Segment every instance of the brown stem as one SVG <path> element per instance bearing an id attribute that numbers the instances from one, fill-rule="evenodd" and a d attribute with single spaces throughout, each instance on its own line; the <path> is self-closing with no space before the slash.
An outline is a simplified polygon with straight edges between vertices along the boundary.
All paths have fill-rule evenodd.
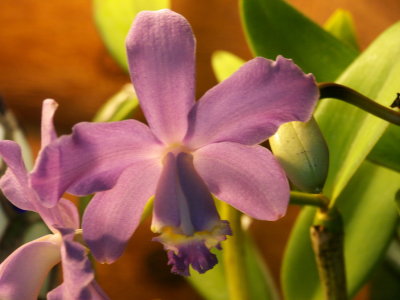
<path id="1" fill-rule="evenodd" d="M 342 218 L 337 210 L 332 209 L 327 212 L 323 211 L 318 211 L 314 224 L 311 228 L 311 237 L 313 249 L 315 254 L 320 278 L 325 292 L 325 299 L 330 300 L 348 300 L 347 291 L 345 265 L 344 252 L 344 235 Z"/>
<path id="2" fill-rule="evenodd" d="M 390 109 L 377 103 L 369 98 L 361 94 L 350 88 L 336 83 L 327 82 L 325 83 L 321 83 L 318 85 L 320 90 L 320 99 L 327 98 L 333 98 L 344 101 L 351 104 L 356 106 L 374 115 L 393 124 L 400 125 L 400 112 L 395 110 Z"/>

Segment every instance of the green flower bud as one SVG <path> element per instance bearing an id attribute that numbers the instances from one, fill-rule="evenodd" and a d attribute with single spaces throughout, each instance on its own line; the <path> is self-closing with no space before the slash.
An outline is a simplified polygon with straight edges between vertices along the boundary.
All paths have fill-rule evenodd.
<path id="1" fill-rule="evenodd" d="M 321 192 L 327 176 L 329 163 L 329 155 L 328 148 L 316 121 L 312 118 L 309 122 L 305 123 L 296 121 L 287 123 L 282 125 L 274 136 L 271 137 L 269 141 L 274 154 L 284 169 L 291 182 L 301 191 L 312 193 L 317 193 Z"/>

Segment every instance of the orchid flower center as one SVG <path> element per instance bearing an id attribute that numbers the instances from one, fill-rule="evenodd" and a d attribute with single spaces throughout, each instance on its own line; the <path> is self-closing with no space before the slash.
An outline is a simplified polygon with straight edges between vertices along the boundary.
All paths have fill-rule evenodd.
<path id="1" fill-rule="evenodd" d="M 162 159 L 164 166 L 166 157 L 169 153 L 171 153 L 176 156 L 180 153 L 186 153 L 190 154 L 194 151 L 185 145 L 180 142 L 174 142 L 176 143 L 171 143 L 169 144 L 163 149 L 162 154 Z"/>

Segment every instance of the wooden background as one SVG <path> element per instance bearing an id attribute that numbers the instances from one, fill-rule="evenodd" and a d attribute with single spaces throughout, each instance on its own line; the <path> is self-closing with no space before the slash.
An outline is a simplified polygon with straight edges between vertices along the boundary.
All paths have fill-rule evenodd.
<path id="1" fill-rule="evenodd" d="M 26 0 L 0 0 L 0 94 L 16 113 L 24 127 L 30 135 L 30 139 L 37 149 L 37 141 L 41 102 L 46 98 L 54 98 L 59 102 L 60 107 L 56 117 L 56 124 L 60 133 L 67 133 L 75 122 L 90 120 L 99 106 L 129 80 L 128 75 L 121 71 L 108 54 L 99 37 L 92 19 L 91 0 L 54 0 L 48 1 Z M 124 256 L 116 264 L 99 267 L 99 281 L 112 299 L 201 299 L 182 278 L 170 274 L 165 264 L 166 259 L 160 245 L 150 241 L 153 235 L 148 231 L 149 224 L 144 224 L 135 234 Z M 201 95 L 216 83 L 210 64 L 210 56 L 213 51 L 220 49 L 231 51 L 245 59 L 252 58 L 246 45 L 241 28 L 236 0 L 209 0 L 205 1 L 173 0 L 173 10 L 182 14 L 191 22 L 198 41 L 197 60 L 197 96 Z M 350 10 L 355 19 L 360 45 L 364 48 L 381 32 L 400 18 L 400 0 L 359 0 L 355 1 L 337 0 L 326 1 L 312 0 L 289 0 L 293 5 L 320 24 L 324 22 L 336 8 L 344 8 Z M 274 277 L 278 279 L 281 259 L 290 228 L 297 213 L 297 208 L 292 207 L 286 217 L 277 222 L 255 222 L 252 227 L 257 242 L 262 247 L 264 256 L 271 268 Z M 361 294 L 360 299 L 366 298 Z"/>

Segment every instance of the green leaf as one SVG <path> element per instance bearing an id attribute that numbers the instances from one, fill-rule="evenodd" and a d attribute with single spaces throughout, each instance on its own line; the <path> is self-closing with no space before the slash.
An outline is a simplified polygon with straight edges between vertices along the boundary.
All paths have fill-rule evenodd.
<path id="1" fill-rule="evenodd" d="M 392 124 L 388 126 L 385 132 L 371 151 L 368 156 L 368 159 L 373 162 L 400 172 L 400 127 Z"/>
<path id="2" fill-rule="evenodd" d="M 156 10 L 170 7 L 170 0 L 94 0 L 93 4 L 95 21 L 104 42 L 114 59 L 127 71 L 128 69 L 125 46 L 125 38 L 137 13 L 143 10 Z"/>
<path id="3" fill-rule="evenodd" d="M 262 257 L 253 241 L 252 241 L 248 235 L 245 244 L 245 260 L 247 268 L 247 273 L 249 277 L 249 280 L 251 292 L 251 299 L 255 299 L 276 300 L 280 299 L 277 289 L 269 270 L 264 262 Z"/>
<path id="4" fill-rule="evenodd" d="M 93 122 L 105 122 L 118 121 L 130 118 L 135 110 L 139 108 L 139 102 L 135 92 L 133 88 L 132 84 L 127 84 L 122 87 L 120 91 L 113 95 L 98 111 L 93 119 Z"/>
<path id="5" fill-rule="evenodd" d="M 219 82 L 223 81 L 231 75 L 241 67 L 245 62 L 244 60 L 233 54 L 229 52 L 225 51 L 217 51 L 212 54 L 212 65 L 214 73 L 218 81 Z"/>
<path id="6" fill-rule="evenodd" d="M 346 10 L 341 9 L 337 9 L 329 18 L 324 25 L 325 30 L 326 30 L 343 42 L 347 44 L 356 50 L 359 50 L 356 37 L 354 21 L 350 12 Z"/>
<path id="7" fill-rule="evenodd" d="M 245 241 L 245 262 L 249 276 L 248 281 L 250 285 L 250 289 L 252 294 L 251 299 L 275 300 L 279 299 L 277 290 L 269 271 L 255 245 L 248 235 Z M 187 279 L 204 298 L 208 300 L 229 300 L 230 298 L 228 293 L 224 271 L 223 258 L 222 259 L 223 251 L 216 251 L 215 254 L 217 255 L 219 263 L 212 269 L 203 274 L 200 274 L 192 270 L 191 275 Z"/>
<path id="8" fill-rule="evenodd" d="M 397 214 L 394 199 L 396 191 L 400 188 L 400 174 L 391 170 L 366 162 L 361 167 L 338 199 L 337 206 L 343 217 L 345 234 L 345 255 L 348 289 L 350 295 L 354 295 L 365 282 L 368 276 L 385 251 L 393 235 L 397 221 Z M 285 255 L 282 273 L 282 283 L 286 300 L 303 300 L 323 299 L 322 290 L 319 280 L 309 235 L 309 230 L 315 214 L 315 208 L 307 208 L 302 211 L 291 235 Z"/>
<path id="9" fill-rule="evenodd" d="M 388 123 L 357 108 L 337 100 L 324 99 L 316 111 L 315 117 L 328 143 L 330 151 L 330 166 L 328 178 L 323 193 L 334 201 L 339 195 L 357 169 L 386 129 Z M 398 89 L 398 78 L 400 78 L 400 23 L 397 23 L 380 35 L 346 70 L 340 77 L 337 82 L 350 87 L 384 105 L 390 105 Z"/>
<path id="10" fill-rule="evenodd" d="M 352 47 L 342 42 L 313 22 L 282 0 L 242 0 L 241 4 L 243 20 L 250 45 L 256 55 L 272 59 L 279 55 L 291 58 L 306 72 L 313 72 L 318 81 L 332 81 L 336 79 L 346 66 L 348 66 L 357 55 L 357 51 Z"/>

